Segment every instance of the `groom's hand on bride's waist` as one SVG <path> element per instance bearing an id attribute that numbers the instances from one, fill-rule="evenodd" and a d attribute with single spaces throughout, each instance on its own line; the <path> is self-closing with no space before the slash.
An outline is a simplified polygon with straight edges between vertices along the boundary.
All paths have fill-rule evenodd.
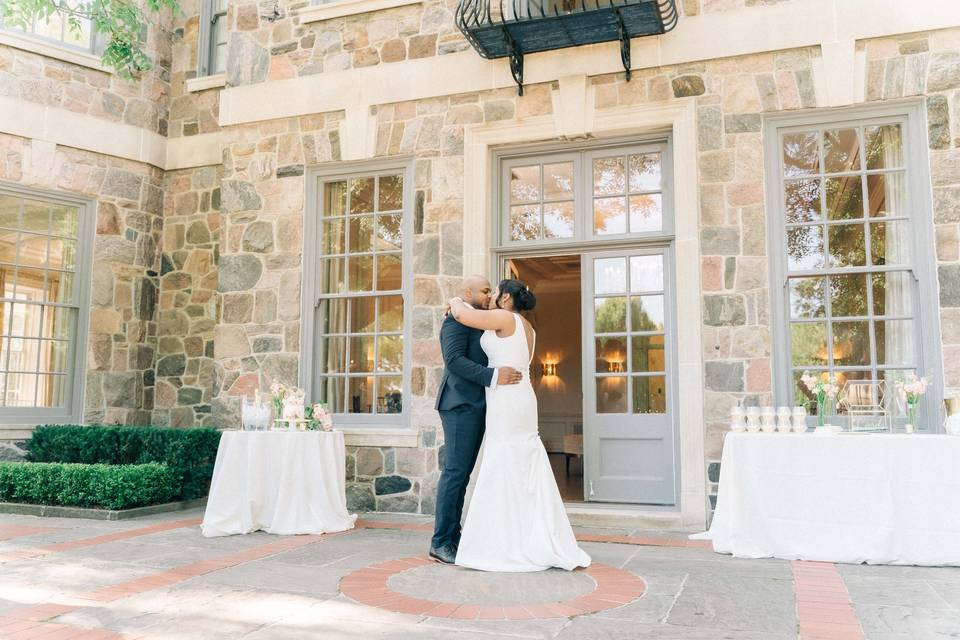
<path id="1" fill-rule="evenodd" d="M 500 367 L 498 370 L 497 386 L 516 384 L 520 382 L 522 378 L 521 372 L 511 367 Z"/>

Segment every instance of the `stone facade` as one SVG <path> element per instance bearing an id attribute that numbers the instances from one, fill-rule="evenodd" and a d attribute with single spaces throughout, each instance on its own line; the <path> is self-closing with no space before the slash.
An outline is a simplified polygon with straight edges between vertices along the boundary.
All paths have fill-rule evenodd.
<path id="1" fill-rule="evenodd" d="M 236 426 L 241 398 L 276 381 L 297 385 L 300 358 L 303 233 L 309 167 L 343 162 L 343 110 L 220 127 L 217 89 L 189 92 L 185 83 L 196 75 L 200 1 L 189 0 L 172 26 L 155 76 L 121 90 L 118 79 L 0 47 L 0 94 L 13 85 L 24 99 L 68 108 L 79 84 L 96 99 L 80 100 L 93 115 L 142 126 L 172 139 L 219 132 L 223 150 L 221 165 L 169 170 L 60 147 L 48 162 L 54 171 L 38 171 L 30 140 L 0 134 L 0 179 L 80 193 L 98 199 L 97 259 L 111 268 L 95 272 L 87 390 L 87 420 L 109 422 Z M 588 77 L 596 113 L 622 106 L 692 101 L 696 108 L 705 431 L 707 480 L 715 484 L 729 406 L 737 400 L 772 401 L 771 322 L 762 123 L 765 115 L 827 106 L 818 83 L 821 47 L 813 46 L 635 70 L 629 83 L 621 72 Z M 412 238 L 413 304 L 405 310 L 412 337 L 410 426 L 419 433 L 418 447 L 348 446 L 348 499 L 353 509 L 433 513 L 433 495 L 443 454 L 443 437 L 433 403 L 442 371 L 437 335 L 446 299 L 455 293 L 464 269 L 464 132 L 467 127 L 496 122 L 516 122 L 553 113 L 558 82 L 526 85 L 523 98 L 508 88 L 371 105 L 374 158 L 413 158 L 415 210 Z M 456 2 L 428 2 L 319 22 L 301 23 L 305 1 L 230 2 L 226 87 L 239 87 L 391 63 L 402 74 L 404 61 L 464 52 L 469 45 L 452 23 Z M 867 102 L 923 95 L 926 103 L 946 388 L 960 388 L 960 29 L 955 28 L 857 42 L 866 64 L 862 90 Z M 687 17 L 782 3 L 777 0 L 683 0 L 677 4 Z M 124 106 L 106 111 L 115 93 Z M 69 70 L 51 76 L 46 66 Z"/>

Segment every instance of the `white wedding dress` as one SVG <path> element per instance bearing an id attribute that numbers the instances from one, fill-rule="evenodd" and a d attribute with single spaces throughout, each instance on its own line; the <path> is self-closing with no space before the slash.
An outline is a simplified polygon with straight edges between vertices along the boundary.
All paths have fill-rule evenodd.
<path id="1" fill-rule="evenodd" d="M 532 572 L 557 567 L 569 570 L 590 565 L 591 558 L 578 547 L 561 499 L 547 454 L 538 435 L 538 404 L 529 376 L 530 352 L 522 319 L 515 314 L 516 329 L 511 336 L 500 338 L 495 331 L 486 330 L 481 338 L 481 345 L 489 360 L 489 367 L 509 366 L 525 373 L 519 384 L 499 386 L 486 396 L 486 424 L 481 461 L 474 491 L 468 509 L 455 564 L 480 570 L 503 572 Z"/>

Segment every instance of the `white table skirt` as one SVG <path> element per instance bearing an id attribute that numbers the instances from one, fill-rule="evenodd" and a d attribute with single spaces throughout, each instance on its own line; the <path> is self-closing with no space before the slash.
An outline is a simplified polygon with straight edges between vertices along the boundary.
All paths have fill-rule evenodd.
<path id="1" fill-rule="evenodd" d="M 347 512 L 345 495 L 345 448 L 343 434 L 339 432 L 271 432 L 227 431 L 222 434 L 202 527 L 203 536 L 210 537 L 247 533 L 257 530 L 283 535 L 333 533 L 353 528 L 356 517 Z"/>
<path id="2" fill-rule="evenodd" d="M 941 435 L 850 434 L 846 435 L 782 434 L 727 434 L 724 445 L 717 505 L 710 531 L 695 537 L 712 540 L 714 551 L 747 558 L 771 557 L 835 562 L 935 566 L 960 566 L 960 437 Z"/>

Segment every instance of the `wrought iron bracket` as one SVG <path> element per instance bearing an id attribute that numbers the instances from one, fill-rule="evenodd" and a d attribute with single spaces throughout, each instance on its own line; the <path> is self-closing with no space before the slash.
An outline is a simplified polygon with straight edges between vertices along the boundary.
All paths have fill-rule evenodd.
<path id="1" fill-rule="evenodd" d="M 522 51 L 516 44 L 510 34 L 508 29 L 504 26 L 503 33 L 507 44 L 509 61 L 511 73 L 518 87 L 518 95 L 523 97 L 523 70 L 524 56 Z"/>
<path id="2" fill-rule="evenodd" d="M 630 38 L 627 31 L 622 14 L 617 7 L 614 11 L 617 21 L 619 39 L 620 43 L 620 55 L 623 66 L 625 70 L 625 76 L 627 81 L 631 81 L 631 61 Z"/>

